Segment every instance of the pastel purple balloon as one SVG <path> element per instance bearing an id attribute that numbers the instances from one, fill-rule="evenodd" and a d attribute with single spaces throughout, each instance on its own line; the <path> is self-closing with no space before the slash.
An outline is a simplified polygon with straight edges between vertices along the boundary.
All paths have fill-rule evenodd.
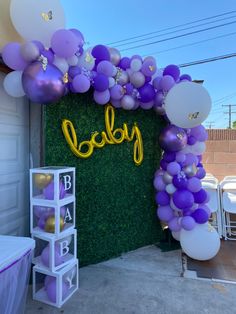
<path id="1" fill-rule="evenodd" d="M 166 185 L 163 180 L 162 176 L 156 176 L 154 179 L 154 180 L 153 184 L 156 190 L 159 191 L 164 191 L 166 187 Z"/>
<path id="2" fill-rule="evenodd" d="M 188 184 L 188 181 L 185 175 L 175 175 L 174 177 L 173 175 L 173 180 L 172 182 L 175 187 L 179 189 L 186 189 Z"/>
<path id="3" fill-rule="evenodd" d="M 191 76 L 187 74 L 184 74 L 180 76 L 180 81 L 184 80 L 191 81 L 192 81 L 192 80 Z"/>
<path id="4" fill-rule="evenodd" d="M 188 187 L 187 185 L 188 190 L 195 193 L 200 191 L 202 187 L 201 181 L 197 178 L 195 177 L 193 177 L 189 179 L 188 182 Z"/>
<path id="5" fill-rule="evenodd" d="M 207 211 L 202 208 L 200 208 L 196 209 L 193 213 L 192 216 L 197 223 L 199 224 L 203 224 L 207 222 L 209 218 L 209 213 L 208 215 Z"/>
<path id="6" fill-rule="evenodd" d="M 101 73 L 109 77 L 111 77 L 113 73 L 113 65 L 110 61 L 104 60 L 100 62 L 97 66 L 97 72 L 100 73 Z"/>
<path id="7" fill-rule="evenodd" d="M 159 91 L 162 89 L 161 84 L 161 83 L 163 76 L 157 76 L 153 81 L 153 85 L 156 90 Z"/>
<path id="8" fill-rule="evenodd" d="M 45 199 L 50 200 L 54 200 L 54 181 L 52 181 L 45 189 L 44 187 L 43 194 L 45 198 Z M 66 193 L 63 183 L 60 180 L 59 189 L 59 198 L 62 199 L 65 197 Z"/>
<path id="9" fill-rule="evenodd" d="M 140 101 L 140 103 L 139 103 L 141 108 L 145 110 L 147 110 L 151 109 L 154 105 L 154 101 L 152 100 L 153 101 L 145 102 L 144 103 Z"/>
<path id="10" fill-rule="evenodd" d="M 83 46 L 84 44 L 84 37 L 82 33 L 77 29 L 70 29 L 71 32 L 75 34 L 74 35 L 77 37 L 78 41 L 78 45 L 80 46 Z"/>
<path id="11" fill-rule="evenodd" d="M 192 165 L 193 164 L 197 165 L 198 164 L 198 160 L 197 156 L 196 156 L 191 153 L 189 153 L 184 156 L 186 157 L 184 162 L 183 163 L 184 166 Z"/>
<path id="12" fill-rule="evenodd" d="M 139 87 L 139 91 L 141 102 L 149 102 L 154 99 L 155 95 L 155 91 L 153 86 L 151 84 L 147 83 L 145 85 L 140 88 Z"/>
<path id="13" fill-rule="evenodd" d="M 169 194 L 165 191 L 161 191 L 157 193 L 155 199 L 157 204 L 162 205 L 160 206 L 165 206 L 169 204 L 170 202 L 170 198 Z"/>
<path id="14" fill-rule="evenodd" d="M 45 266 L 49 267 L 49 258 L 50 250 L 49 246 L 46 246 L 43 250 L 41 254 L 41 261 Z M 60 250 L 56 248 L 54 254 L 55 262 L 55 266 L 57 266 L 63 263 L 63 259 L 61 255 L 60 257 L 59 251 Z"/>
<path id="15" fill-rule="evenodd" d="M 112 103 L 113 107 L 117 108 L 121 108 L 121 104 L 120 100 L 110 99 L 111 103 Z"/>
<path id="16" fill-rule="evenodd" d="M 163 148 L 165 151 L 176 152 L 181 150 L 186 146 L 187 142 L 187 135 L 183 129 L 173 125 L 170 125 L 165 128 L 162 131 L 159 138 L 159 143 L 162 149 Z"/>
<path id="17" fill-rule="evenodd" d="M 169 174 L 173 176 L 178 174 L 181 170 L 181 169 L 180 165 L 176 162 L 170 162 L 167 167 L 167 171 Z"/>
<path id="18" fill-rule="evenodd" d="M 51 302 L 56 303 L 57 301 L 57 289 L 56 278 L 55 280 L 51 280 L 47 283 L 46 292 L 48 297 Z M 69 290 L 69 285 L 62 281 L 62 300 L 64 300 Z"/>
<path id="19" fill-rule="evenodd" d="M 75 66 L 71 66 L 68 71 L 68 73 L 69 77 L 73 79 L 74 77 L 80 74 L 81 74 L 81 69 L 79 67 Z"/>
<path id="20" fill-rule="evenodd" d="M 114 85 L 110 90 L 110 94 L 112 99 L 119 100 L 123 97 L 124 93 L 124 90 L 122 86 L 118 84 Z"/>
<path id="21" fill-rule="evenodd" d="M 48 64 L 45 71 L 43 68 L 41 62 L 34 62 L 27 67 L 24 71 L 22 76 L 22 80 L 23 88 L 25 92 L 28 97 L 32 102 L 44 104 L 48 103 L 52 103 L 58 101 L 65 93 L 65 85 L 63 82 L 63 74 L 58 68 L 53 65 Z"/>
<path id="22" fill-rule="evenodd" d="M 177 232 L 181 230 L 181 225 L 179 223 L 179 218 L 177 217 L 175 217 L 168 222 L 168 226 L 171 231 Z"/>
<path id="23" fill-rule="evenodd" d="M 54 54 L 52 50 L 51 49 L 47 50 L 46 49 L 41 52 L 41 53 L 46 59 L 47 57 L 48 63 L 52 64 L 54 60 Z"/>
<path id="24" fill-rule="evenodd" d="M 205 177 L 206 173 L 205 169 L 203 167 L 199 167 L 197 171 L 196 176 L 197 178 L 202 179 Z"/>
<path id="25" fill-rule="evenodd" d="M 196 223 L 194 219 L 190 216 L 186 216 L 181 219 L 181 224 L 182 228 L 189 231 L 193 229 L 194 229 L 194 228 L 196 225 Z"/>
<path id="26" fill-rule="evenodd" d="M 173 202 L 175 206 L 181 209 L 191 208 L 193 206 L 194 202 L 194 198 L 192 193 L 187 190 L 178 190 L 174 192 L 173 197 Z"/>
<path id="27" fill-rule="evenodd" d="M 194 199 L 195 202 L 199 204 L 200 204 L 204 203 L 207 199 L 207 192 L 203 189 L 201 189 L 201 190 L 195 193 L 193 193 Z"/>
<path id="28" fill-rule="evenodd" d="M 37 224 L 40 229 L 44 230 L 46 222 L 46 220 L 44 216 L 40 217 Z"/>
<path id="29" fill-rule="evenodd" d="M 167 92 L 175 85 L 175 81 L 172 76 L 168 75 L 164 75 L 166 76 L 163 76 L 160 82 L 160 85 L 163 91 Z"/>
<path id="30" fill-rule="evenodd" d="M 157 214 L 158 218 L 162 221 L 166 221 L 167 222 L 173 218 L 174 216 L 172 208 L 169 206 L 160 206 L 157 210 Z"/>
<path id="31" fill-rule="evenodd" d="M 32 41 L 38 48 L 40 53 L 42 53 L 42 52 L 45 48 L 43 44 L 39 41 L 38 40 L 34 40 Z"/>
<path id="32" fill-rule="evenodd" d="M 94 79 L 94 81 L 93 85 L 95 90 L 99 92 L 102 92 L 108 89 L 109 87 L 109 81 L 107 76 L 103 74 L 99 73 L 98 73 Z"/>
<path id="33" fill-rule="evenodd" d="M 105 60 L 110 61 L 110 55 L 109 51 L 107 47 L 103 45 L 97 45 L 92 49 L 91 53 L 92 55 L 95 59 L 95 63 L 97 66 L 100 62 L 101 61 Z"/>
<path id="34" fill-rule="evenodd" d="M 130 83 L 129 83 L 124 86 L 123 87 L 125 91 L 126 94 L 131 95 L 132 95 L 132 94 L 134 90 L 134 86 Z"/>
<path id="35" fill-rule="evenodd" d="M 160 106 L 160 108 L 163 104 L 164 100 L 164 96 L 162 92 L 157 92 L 155 96 L 154 101 L 156 106 Z"/>
<path id="36" fill-rule="evenodd" d="M 124 57 L 120 60 L 119 67 L 122 68 L 124 70 L 125 70 L 130 67 L 130 62 L 131 62 L 130 58 L 126 57 Z"/>
<path id="37" fill-rule="evenodd" d="M 156 71 L 157 67 L 156 69 L 156 63 L 154 58 L 152 59 L 148 59 L 144 60 L 141 70 L 141 71 L 145 76 L 150 77 L 154 75 Z"/>
<path id="38" fill-rule="evenodd" d="M 46 289 L 48 285 L 50 282 L 57 280 L 56 279 L 56 278 L 52 276 L 49 276 L 47 275 L 44 280 L 44 285 Z"/>
<path id="39" fill-rule="evenodd" d="M 166 66 L 163 72 L 164 77 L 165 75 L 169 75 L 172 76 L 175 81 L 179 81 L 178 80 L 180 76 L 180 70 L 178 66 L 176 65 L 170 64 L 172 65 L 168 65 L 167 68 Z"/>
<path id="40" fill-rule="evenodd" d="M 88 91 L 90 87 L 90 81 L 88 77 L 83 74 L 78 74 L 80 75 L 75 76 L 72 82 L 72 83 L 74 90 L 80 93 L 84 93 Z"/>
<path id="41" fill-rule="evenodd" d="M 185 154 L 181 152 L 177 152 L 176 155 L 176 161 L 180 163 L 183 163 L 185 161 L 186 157 L 186 155 Z"/>
<path id="42" fill-rule="evenodd" d="M 134 108 L 135 104 L 135 101 L 133 97 L 129 95 L 124 95 L 122 99 L 121 100 L 121 104 L 122 108 L 126 110 L 130 110 Z"/>
<path id="43" fill-rule="evenodd" d="M 99 92 L 95 90 L 93 95 L 94 97 L 95 102 L 101 105 L 104 105 L 108 103 L 110 99 L 110 93 L 108 89 L 107 90 L 100 92 Z"/>
<path id="44" fill-rule="evenodd" d="M 51 41 L 51 46 L 53 50 L 56 55 L 62 58 L 69 58 L 73 56 L 77 52 L 79 44 L 79 40 L 77 36 L 71 31 L 70 30 L 60 29 L 55 32 L 52 36 Z"/>
<path id="45" fill-rule="evenodd" d="M 193 136 L 199 141 L 203 142 L 207 140 L 208 136 L 207 132 L 204 126 L 202 125 L 200 125 L 196 127 L 191 129 L 191 133 L 189 133 Z"/>
<path id="46" fill-rule="evenodd" d="M 15 42 L 8 43 L 10 44 L 5 45 L 2 51 L 2 58 L 5 64 L 9 67 L 14 70 L 24 70 L 27 66 L 29 63 L 26 61 L 24 59 L 21 54 L 21 46 L 20 44 Z"/>

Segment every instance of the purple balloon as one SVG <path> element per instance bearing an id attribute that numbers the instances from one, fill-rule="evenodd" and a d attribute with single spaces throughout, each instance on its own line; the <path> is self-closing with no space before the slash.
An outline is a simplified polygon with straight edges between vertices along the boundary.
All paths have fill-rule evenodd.
<path id="1" fill-rule="evenodd" d="M 110 55 L 109 51 L 107 47 L 103 45 L 96 45 L 92 50 L 91 52 L 92 56 L 96 59 L 95 62 L 95 63 L 97 66 L 100 62 L 101 61 L 105 60 L 110 61 Z"/>
<path id="2" fill-rule="evenodd" d="M 160 162 L 160 166 L 163 170 L 167 170 L 168 163 L 164 160 L 162 159 Z"/>
<path id="3" fill-rule="evenodd" d="M 45 189 L 44 187 L 43 194 L 45 198 L 45 199 L 50 200 L 54 200 L 54 182 L 52 181 Z M 62 199 L 65 197 L 66 193 L 64 186 L 62 182 L 60 182 L 59 187 L 59 198 Z"/>
<path id="4" fill-rule="evenodd" d="M 4 46 L 3 50 L 2 51 L 2 57 L 5 64 L 9 67 L 14 70 L 24 70 L 27 66 L 30 63 L 27 63 L 21 55 L 20 48 L 21 50 L 21 46 L 19 43 L 13 42 Z"/>
<path id="5" fill-rule="evenodd" d="M 48 62 L 48 63 L 52 64 L 54 60 L 54 54 L 52 50 L 51 49 L 47 50 L 45 50 L 47 49 L 43 50 L 41 54 L 45 57 L 47 58 Z"/>
<path id="6" fill-rule="evenodd" d="M 176 154 L 173 152 L 164 152 L 163 157 L 163 158 L 166 162 L 170 162 L 175 161 Z"/>
<path id="7" fill-rule="evenodd" d="M 80 74 L 76 76 L 75 76 L 72 82 L 72 83 L 74 90 L 80 93 L 84 93 L 88 91 L 90 87 L 90 81 L 87 76 L 83 75 L 85 74 Z"/>
<path id="8" fill-rule="evenodd" d="M 63 75 L 61 71 L 53 65 L 48 64 L 46 70 L 44 70 L 40 62 L 34 62 L 25 69 L 22 76 L 22 80 L 23 88 L 26 94 L 30 100 L 34 102 L 43 104 L 47 103 L 51 103 L 57 101 L 64 95 L 65 91 L 65 85 L 63 82 Z"/>
<path id="9" fill-rule="evenodd" d="M 177 217 L 175 217 L 168 222 L 168 226 L 171 231 L 177 232 L 181 230 L 181 225 L 179 223 L 179 218 Z"/>
<path id="10" fill-rule="evenodd" d="M 182 228 L 189 231 L 193 229 L 194 229 L 194 228 L 196 225 L 196 223 L 194 219 L 190 216 L 186 216 L 181 219 L 181 224 Z"/>
<path id="11" fill-rule="evenodd" d="M 167 222 L 172 219 L 173 219 L 174 216 L 172 208 L 169 206 L 160 206 L 157 210 L 157 214 L 158 218 L 162 221 L 166 221 Z"/>
<path id="12" fill-rule="evenodd" d="M 50 280 L 47 285 L 46 290 L 47 295 L 50 301 L 54 303 L 58 302 L 57 301 L 57 288 L 56 279 L 54 280 Z M 68 293 L 69 289 L 69 285 L 62 281 L 62 299 L 63 301 Z"/>
<path id="13" fill-rule="evenodd" d="M 43 250 L 41 254 L 41 261 L 45 266 L 49 267 L 49 258 L 50 250 L 49 246 L 46 246 Z M 54 254 L 55 262 L 55 266 L 57 266 L 63 263 L 63 259 L 61 255 L 60 257 L 59 251 L 60 250 L 56 248 Z"/>
<path id="14" fill-rule="evenodd" d="M 170 162 L 167 167 L 167 171 L 169 174 L 173 176 L 178 174 L 181 170 L 181 169 L 180 165 L 176 162 Z"/>
<path id="15" fill-rule="evenodd" d="M 173 201 L 175 206 L 181 209 L 191 208 L 193 206 L 194 202 L 194 198 L 192 193 L 187 190 L 178 190 L 174 192 L 173 197 Z"/>
<path id="16" fill-rule="evenodd" d="M 42 52 L 45 48 L 43 44 L 39 41 L 37 40 L 33 40 L 32 43 L 34 43 L 38 48 L 40 53 L 42 53 Z"/>
<path id="17" fill-rule="evenodd" d="M 193 136 L 199 141 L 203 142 L 207 140 L 208 136 L 207 132 L 204 126 L 202 125 L 200 125 L 196 127 L 191 129 L 191 136 Z"/>
<path id="18" fill-rule="evenodd" d="M 199 224 L 203 224 L 207 222 L 209 218 L 209 215 L 206 210 L 202 209 L 203 208 L 199 208 L 197 209 L 193 212 L 192 216 L 197 223 Z"/>
<path id="19" fill-rule="evenodd" d="M 72 79 L 76 76 L 80 74 L 81 74 L 81 69 L 77 66 L 71 66 L 68 71 L 69 78 L 70 76 Z"/>
<path id="20" fill-rule="evenodd" d="M 45 278 L 44 283 L 45 288 L 47 288 L 48 284 L 51 282 L 56 280 L 56 278 L 52 276 L 48 276 L 48 274 Z"/>
<path id="21" fill-rule="evenodd" d="M 79 46 L 83 46 L 84 44 L 84 37 L 82 33 L 77 29 L 70 29 L 71 32 L 76 36 L 78 40 L 78 44 Z"/>
<path id="22" fill-rule="evenodd" d="M 156 190 L 159 191 L 164 191 L 166 187 L 166 185 L 163 180 L 162 176 L 158 175 L 160 176 L 156 176 L 154 179 L 154 180 L 153 184 Z"/>
<path id="23" fill-rule="evenodd" d="M 45 217 L 43 216 L 41 217 L 40 217 L 37 224 L 40 229 L 44 230 L 46 222 Z"/>
<path id="24" fill-rule="evenodd" d="M 195 193 L 193 193 L 194 199 L 195 202 L 199 204 L 200 204 L 204 203 L 207 199 L 207 192 L 203 189 L 201 189 L 201 190 Z"/>
<path id="25" fill-rule="evenodd" d="M 195 177 L 193 177 L 189 179 L 188 182 L 188 187 L 187 185 L 188 190 L 195 193 L 200 191 L 202 187 L 201 181 L 197 178 Z"/>
<path id="26" fill-rule="evenodd" d="M 112 103 L 113 107 L 117 108 L 121 108 L 121 104 L 120 100 L 110 99 L 111 103 Z"/>
<path id="27" fill-rule="evenodd" d="M 159 91 L 162 89 L 161 85 L 162 77 L 164 76 L 157 76 L 153 81 L 153 85 L 156 90 Z"/>
<path id="28" fill-rule="evenodd" d="M 184 80 L 191 81 L 192 81 L 192 80 L 191 76 L 187 74 L 184 74 L 180 76 L 180 81 Z"/>
<path id="29" fill-rule="evenodd" d="M 94 98 L 95 102 L 101 105 L 104 105 L 108 103 L 110 99 L 110 93 L 108 89 L 102 92 L 99 92 L 95 90 L 94 93 Z"/>
<path id="30" fill-rule="evenodd" d="M 185 161 L 186 157 L 187 156 L 183 153 L 181 152 L 177 152 L 179 153 L 176 153 L 176 161 L 180 163 L 183 163 Z"/>
<path id="31" fill-rule="evenodd" d="M 114 68 L 112 63 L 110 61 L 104 60 L 100 62 L 97 66 L 97 72 L 100 73 L 101 73 L 109 77 L 111 77 L 113 73 Z"/>
<path id="32" fill-rule="evenodd" d="M 53 34 L 51 40 L 51 46 L 56 55 L 62 58 L 69 58 L 73 56 L 77 52 L 79 44 L 79 40 L 76 35 L 72 32 L 68 30 L 62 29 L 60 29 Z"/>
<path id="33" fill-rule="evenodd" d="M 206 173 L 205 169 L 203 167 L 199 167 L 197 171 L 196 176 L 197 178 L 202 179 L 205 177 Z"/>
<path id="34" fill-rule="evenodd" d="M 187 143 L 187 135 L 183 129 L 173 125 L 168 125 L 161 133 L 159 139 L 160 146 L 166 151 L 175 152 L 179 151 L 185 147 Z"/>
<path id="35" fill-rule="evenodd" d="M 154 75 L 156 71 L 156 68 L 157 70 L 156 64 L 154 57 L 153 59 L 148 59 L 144 60 L 141 70 L 141 71 L 145 76 L 150 77 Z"/>
<path id="36" fill-rule="evenodd" d="M 160 85 L 163 91 L 167 92 L 175 85 L 175 81 L 172 76 L 168 75 L 164 75 L 166 76 L 163 76 L 160 82 Z"/>
<path id="37" fill-rule="evenodd" d="M 187 155 L 186 153 L 186 157 L 184 163 L 183 161 L 183 166 L 186 166 L 194 164 L 196 165 L 198 164 L 198 160 L 197 156 L 193 155 L 192 153 L 188 153 Z"/>
<path id="38" fill-rule="evenodd" d="M 94 78 L 94 82 L 93 85 L 95 90 L 99 92 L 102 92 L 108 89 L 109 87 L 109 81 L 107 76 L 103 74 L 96 74 L 98 75 Z"/>
<path id="39" fill-rule="evenodd" d="M 164 96 L 162 92 L 157 92 L 155 96 L 155 97 L 154 101 L 156 106 L 160 106 L 160 108 L 163 104 L 164 100 Z"/>
<path id="40" fill-rule="evenodd" d="M 168 65 L 164 70 L 163 75 L 166 76 L 164 75 L 168 75 L 172 76 L 175 81 L 178 81 L 179 79 L 180 74 L 180 70 L 178 66 L 171 64 L 172 65 Z"/>
<path id="41" fill-rule="evenodd" d="M 149 102 L 154 99 L 155 95 L 155 91 L 153 86 L 152 85 L 147 83 L 148 84 L 146 84 L 140 88 L 139 87 L 139 92 L 141 100 L 141 102 Z"/>
<path id="42" fill-rule="evenodd" d="M 131 95 L 132 95 L 132 94 L 134 90 L 134 86 L 130 83 L 129 83 L 124 86 L 123 87 L 125 91 L 126 94 Z"/>
<path id="43" fill-rule="evenodd" d="M 170 201 L 170 198 L 169 194 L 165 191 L 161 191 L 157 193 L 155 199 L 157 204 L 162 205 L 160 206 L 164 206 L 169 205 Z"/>
<path id="44" fill-rule="evenodd" d="M 130 67 L 130 62 L 131 62 L 130 58 L 126 57 L 124 57 L 120 60 L 119 67 L 124 70 L 125 70 Z"/>
<path id="45" fill-rule="evenodd" d="M 124 90 L 122 86 L 118 84 L 114 85 L 110 90 L 111 98 L 116 100 L 120 100 L 124 95 Z"/>
<path id="46" fill-rule="evenodd" d="M 151 109 L 154 105 L 154 101 L 153 100 L 149 102 L 143 102 L 145 103 L 141 102 L 139 103 L 141 108 L 145 110 L 147 110 Z"/>
<path id="47" fill-rule="evenodd" d="M 173 180 L 172 182 L 175 187 L 179 189 L 186 189 L 187 187 L 188 181 L 185 175 L 186 174 L 181 174 L 173 176 Z"/>
<path id="48" fill-rule="evenodd" d="M 194 145 L 196 143 L 197 139 L 193 136 L 189 136 L 188 139 L 188 145 Z"/>

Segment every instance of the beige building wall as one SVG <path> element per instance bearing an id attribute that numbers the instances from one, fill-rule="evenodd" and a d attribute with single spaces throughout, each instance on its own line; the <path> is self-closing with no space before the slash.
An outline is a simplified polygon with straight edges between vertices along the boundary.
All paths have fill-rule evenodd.
<path id="1" fill-rule="evenodd" d="M 232 175 L 236 175 L 236 130 L 213 129 L 208 131 L 209 138 L 206 143 L 207 149 L 203 156 L 203 162 L 206 172 L 212 173 L 220 182 L 225 176 Z"/>
<path id="2" fill-rule="evenodd" d="M 11 21 L 10 14 L 10 0 L 0 0 L 0 53 L 2 48 L 2 47 L 9 42 L 15 41 L 20 42 L 24 41 L 23 40 L 18 34 L 15 30 L 15 29 Z"/>

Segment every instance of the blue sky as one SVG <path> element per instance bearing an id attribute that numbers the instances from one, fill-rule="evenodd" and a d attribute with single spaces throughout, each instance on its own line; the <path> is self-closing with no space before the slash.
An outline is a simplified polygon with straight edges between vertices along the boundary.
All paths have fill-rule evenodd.
<path id="1" fill-rule="evenodd" d="M 67 28 L 78 28 L 84 35 L 88 47 L 98 44 L 105 44 L 156 31 L 235 10 L 236 11 L 236 0 L 217 1 L 207 0 L 190 1 L 184 0 L 161 1 L 155 0 L 140 1 L 130 0 L 111 1 L 105 0 L 96 1 L 80 0 L 61 0 L 66 16 Z M 156 58 L 158 67 L 163 68 L 169 64 L 180 64 L 236 52 L 236 22 L 226 26 L 168 41 L 121 52 L 123 56 L 131 56 L 135 54 L 144 55 L 152 55 Z M 181 73 L 189 73 L 193 79 L 204 79 L 204 85 L 208 90 L 212 98 L 213 104 L 212 111 L 207 120 L 215 123 L 213 127 L 220 128 L 228 127 L 228 117 L 222 113 L 228 108 L 222 108 L 222 104 L 236 104 L 236 57 L 181 69 Z M 129 43 L 125 46 L 111 45 L 120 49 L 120 50 L 145 43 L 155 41 L 193 31 L 236 21 L 236 13 L 231 14 L 185 26 L 180 28 L 185 28 L 205 23 L 210 23 L 198 27 L 175 33 L 133 44 Z M 205 40 L 205 42 L 164 52 L 162 51 Z M 231 120 L 236 120 L 236 112 Z M 223 36 L 212 41 L 211 38 Z M 153 34 L 153 36 L 161 34 Z"/>

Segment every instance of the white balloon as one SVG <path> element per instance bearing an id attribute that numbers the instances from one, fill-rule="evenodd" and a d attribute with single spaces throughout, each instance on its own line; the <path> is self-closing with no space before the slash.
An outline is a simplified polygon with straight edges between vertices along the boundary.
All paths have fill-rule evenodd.
<path id="1" fill-rule="evenodd" d="M 83 67 L 88 70 L 92 70 L 94 68 L 95 64 L 95 59 L 92 55 L 91 53 L 91 49 L 90 48 L 83 52 L 83 53 L 80 57 L 79 55 L 78 62 L 78 66 L 82 68 Z"/>
<path id="2" fill-rule="evenodd" d="M 139 59 L 135 58 L 131 61 L 130 66 L 131 70 L 136 72 L 140 70 L 142 67 L 142 61 Z"/>
<path id="3" fill-rule="evenodd" d="M 189 231 L 181 229 L 180 236 L 180 243 L 183 250 L 188 256 L 194 259 L 203 261 L 204 260 L 208 260 L 214 257 L 218 252 L 220 248 L 220 239 L 218 234 L 216 230 L 208 223 L 203 224 L 197 224 L 193 230 Z"/>
<path id="4" fill-rule="evenodd" d="M 173 231 L 171 232 L 174 239 L 178 241 L 180 241 L 180 231 L 175 232 Z"/>
<path id="5" fill-rule="evenodd" d="M 169 194 L 173 194 L 176 190 L 175 186 L 172 184 L 168 184 L 166 187 L 166 192 Z"/>
<path id="6" fill-rule="evenodd" d="M 72 57 L 67 59 L 68 64 L 71 66 L 76 66 L 78 62 L 78 57 L 76 55 L 72 56 Z"/>
<path id="7" fill-rule="evenodd" d="M 14 71 L 5 76 L 3 83 L 4 88 L 7 94 L 13 97 L 22 97 L 26 94 L 25 93 L 22 86 L 22 71 Z"/>
<path id="8" fill-rule="evenodd" d="M 191 147 L 191 152 L 196 155 L 201 155 L 205 152 L 206 148 L 206 146 L 205 142 L 198 142 L 200 141 L 197 142 L 193 145 Z"/>
<path id="9" fill-rule="evenodd" d="M 56 30 L 65 28 L 65 17 L 63 8 L 59 0 L 42 0 L 38 1 L 32 0 L 12 0 L 10 6 L 10 14 L 12 22 L 15 28 L 20 35 L 27 40 L 38 40 L 42 42 L 46 47 L 50 47 L 50 43 L 52 35 Z"/>
<path id="10" fill-rule="evenodd" d="M 115 84 L 115 79 L 113 77 L 109 77 L 109 88 L 113 87 Z"/>
<path id="11" fill-rule="evenodd" d="M 206 89 L 200 84 L 195 83 L 191 82 L 181 82 L 172 88 L 171 88 L 166 97 L 164 103 L 167 116 L 171 122 L 171 123 L 183 128 L 192 128 L 201 124 L 208 116 L 210 112 L 211 108 L 211 99 Z"/>
<path id="12" fill-rule="evenodd" d="M 63 58 L 60 58 L 56 56 L 55 55 L 53 64 L 64 74 L 67 72 L 68 72 L 69 66 L 67 60 Z"/>

